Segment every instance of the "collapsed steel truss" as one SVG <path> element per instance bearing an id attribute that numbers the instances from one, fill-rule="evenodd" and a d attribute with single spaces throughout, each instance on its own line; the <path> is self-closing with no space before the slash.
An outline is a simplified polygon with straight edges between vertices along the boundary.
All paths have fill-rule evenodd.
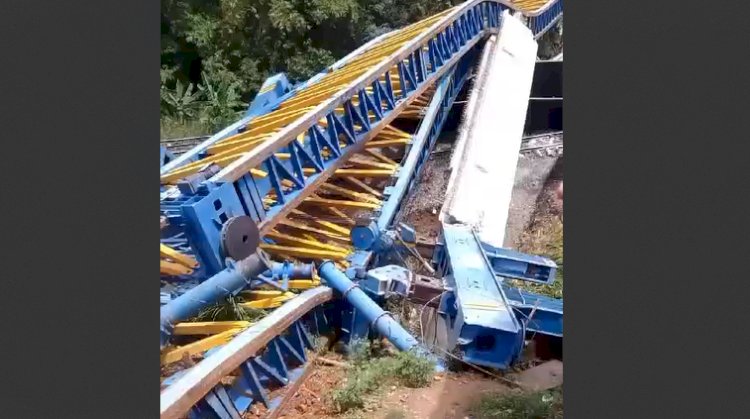
<path id="1" fill-rule="evenodd" d="M 176 294 L 226 269 L 226 255 L 221 246 L 222 226 L 233 217 L 248 215 L 258 224 L 264 251 L 284 260 L 332 260 L 352 278 L 361 277 L 373 257 L 373 251 L 352 249 L 348 235 L 356 220 L 342 209 L 363 210 L 381 232 L 388 229 L 419 176 L 450 109 L 467 78 L 476 55 L 476 45 L 499 27 L 504 9 L 522 10 L 535 36 L 540 36 L 562 17 L 562 0 L 505 2 L 473 0 L 395 32 L 377 38 L 302 85 L 290 90 L 277 81 L 261 90 L 272 98 L 265 106 L 251 107 L 253 112 L 180 156 L 162 154 L 162 280 L 174 281 Z M 203 361 L 164 380 L 161 401 L 161 417 L 238 417 L 256 400 L 273 410 L 282 400 L 267 396 L 267 387 L 290 386 L 304 378 L 313 339 L 309 336 L 344 324 L 330 288 L 320 286 L 320 277 L 303 280 L 280 276 L 275 290 L 226 290 L 250 297 L 245 308 L 279 308 L 255 324 L 240 322 L 187 323 L 177 326 L 177 334 L 209 335 L 203 339 L 162 355 L 174 363 L 180 353 L 203 354 Z M 422 121 L 413 135 L 390 125 L 399 117 Z M 529 310 L 528 297 L 507 291 L 519 307 Z M 237 378 L 225 385 L 221 378 L 237 374 Z M 316 216 L 300 207 L 318 208 Z M 380 187 L 374 187 L 366 181 L 374 179 Z M 289 291 L 309 289 L 299 295 Z M 336 217 L 328 219 L 319 214 L 326 213 Z M 402 151 L 389 154 L 396 147 Z"/>

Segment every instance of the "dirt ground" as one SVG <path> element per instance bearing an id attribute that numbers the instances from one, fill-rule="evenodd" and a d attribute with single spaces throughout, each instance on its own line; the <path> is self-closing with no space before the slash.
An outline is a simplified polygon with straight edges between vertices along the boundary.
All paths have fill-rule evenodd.
<path id="1" fill-rule="evenodd" d="M 346 370 L 337 366 L 317 365 L 309 378 L 295 395 L 292 402 L 281 418 L 295 419 L 308 418 L 353 419 L 466 419 L 471 407 L 485 394 L 503 394 L 511 391 L 511 387 L 500 381 L 471 371 L 458 373 L 441 373 L 434 376 L 432 384 L 428 387 L 416 389 L 392 386 L 383 389 L 369 401 L 365 408 L 355 411 L 339 414 L 334 411 L 330 399 L 331 390 L 346 382 Z M 524 371 L 511 377 L 524 388 L 531 390 L 543 390 L 562 385 L 562 363 L 558 361 L 551 361 Z M 254 418 L 261 417 L 263 412 L 256 408 L 255 414 L 248 414 L 244 418 Z"/>
<path id="2" fill-rule="evenodd" d="M 364 408 L 357 411 L 337 414 L 333 411 L 330 400 L 330 390 L 338 387 L 346 381 L 346 372 L 343 368 L 323 365 L 317 365 L 315 370 L 293 398 L 293 403 L 280 418 L 336 418 L 340 419 L 371 418 L 445 419 L 464 418 L 469 407 L 485 393 L 495 393 L 508 391 L 508 387 L 497 380 L 493 380 L 474 373 L 450 373 L 436 374 L 432 385 L 425 388 L 413 389 L 393 386 L 386 388 Z M 254 418 L 259 416 L 247 414 L 246 418 Z"/>
<path id="3" fill-rule="evenodd" d="M 451 153 L 449 149 L 432 153 L 425 164 L 420 182 L 416 185 L 409 201 L 403 210 L 401 221 L 413 227 L 421 240 L 435 241 L 440 233 L 440 223 L 438 218 L 445 197 L 445 193 L 450 175 L 449 166 Z"/>

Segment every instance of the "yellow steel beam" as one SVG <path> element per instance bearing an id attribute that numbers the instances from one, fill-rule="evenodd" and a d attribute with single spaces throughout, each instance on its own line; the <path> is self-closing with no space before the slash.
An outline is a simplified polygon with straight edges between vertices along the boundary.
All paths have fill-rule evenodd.
<path id="1" fill-rule="evenodd" d="M 249 291 L 245 291 L 241 292 L 242 297 L 246 299 L 253 300 L 253 301 L 277 297 L 284 295 L 287 292 L 278 290 L 251 290 Z"/>
<path id="2" fill-rule="evenodd" d="M 261 309 L 277 308 L 290 299 L 295 297 L 296 294 L 289 292 L 284 293 L 276 296 L 269 297 L 256 300 L 239 303 L 238 305 L 244 308 Z"/>
<path id="3" fill-rule="evenodd" d="M 171 259 L 175 262 L 188 268 L 194 269 L 198 266 L 198 262 L 192 257 L 188 255 L 183 254 L 172 248 L 163 244 L 160 244 L 160 256 Z"/>
<path id="4" fill-rule="evenodd" d="M 301 220 L 306 220 L 327 228 L 336 234 L 340 234 L 346 236 L 350 236 L 350 230 L 341 226 L 339 226 L 329 221 L 323 220 L 318 217 L 312 216 L 297 209 L 292 209 L 291 214 L 303 217 Z"/>
<path id="5" fill-rule="evenodd" d="M 205 338 L 190 344 L 168 350 L 161 355 L 161 364 L 164 365 L 172 363 L 181 360 L 186 354 L 191 357 L 202 353 L 214 347 L 227 343 L 231 338 L 243 329 L 237 328 L 239 329 L 233 329 L 214 335 Z"/>
<path id="6" fill-rule="evenodd" d="M 374 169 L 337 169 L 334 174 L 337 176 L 342 177 L 369 178 L 386 178 L 392 176 L 395 172 L 394 170 Z"/>
<path id="7" fill-rule="evenodd" d="M 342 67 L 327 74 L 315 83 L 299 91 L 291 98 L 281 104 L 279 109 L 262 116 L 253 119 L 249 122 L 247 131 L 223 139 L 208 148 L 209 156 L 197 162 L 180 167 L 162 176 L 162 182 L 167 184 L 196 172 L 207 163 L 215 163 L 223 168 L 247 152 L 271 138 L 278 129 L 287 125 L 308 111 L 311 106 L 319 105 L 337 90 L 345 88 L 348 83 L 360 76 L 411 40 L 430 27 L 434 23 L 452 10 L 450 9 L 406 27 L 391 36 L 387 37 L 352 60 Z M 396 71 L 392 80 L 398 81 Z"/>
<path id="8" fill-rule="evenodd" d="M 299 223 L 287 219 L 283 219 L 279 224 L 289 227 L 317 234 L 336 240 L 347 242 L 350 242 L 348 237 L 322 230 Z"/>
<path id="9" fill-rule="evenodd" d="M 394 167 L 398 167 L 399 163 L 389 158 L 380 152 L 372 149 L 366 149 L 365 152 L 366 153 L 380 160 L 385 163 L 387 163 L 393 166 Z"/>
<path id="10" fill-rule="evenodd" d="M 341 207 L 346 208 L 369 209 L 377 209 L 381 205 L 368 202 L 363 202 L 344 200 L 329 199 L 308 197 L 303 200 L 303 202 L 308 204 L 330 206 Z"/>
<path id="11" fill-rule="evenodd" d="M 371 194 L 366 193 L 358 192 L 352 190 L 328 183 L 324 183 L 320 185 L 320 190 L 336 194 L 344 197 L 351 198 L 358 201 L 365 202 L 369 202 L 380 206 L 383 202 Z M 334 207 L 326 207 L 329 208 L 336 208 Z"/>
<path id="12" fill-rule="evenodd" d="M 388 163 L 378 162 L 366 159 L 358 158 L 356 156 L 351 158 L 347 162 L 347 164 L 352 164 L 365 167 L 375 169 L 379 169 L 394 170 L 398 167 Z"/>
<path id="13" fill-rule="evenodd" d="M 310 289 L 319 286 L 322 282 L 319 280 L 309 280 L 303 279 L 305 280 L 289 280 L 288 285 L 289 289 L 297 289 L 301 290 Z"/>
<path id="14" fill-rule="evenodd" d="M 347 182 L 351 184 L 360 188 L 370 194 L 375 196 L 379 198 L 383 198 L 385 196 L 381 192 L 373 188 L 365 183 L 354 177 L 347 176 L 343 176 L 342 179 Z"/>
<path id="15" fill-rule="evenodd" d="M 355 220 L 350 217 L 345 213 L 339 209 L 334 207 L 324 207 L 323 209 L 328 212 L 340 218 L 341 218 L 341 222 L 350 226 L 354 226 L 356 224 Z"/>
<path id="16" fill-rule="evenodd" d="M 512 5 L 516 6 L 517 9 L 527 13 L 531 13 L 535 12 L 545 6 L 551 0 L 509 0 Z"/>
<path id="17" fill-rule="evenodd" d="M 174 276 L 185 275 L 189 275 L 193 273 L 194 270 L 177 263 L 164 260 L 160 260 L 160 273 L 166 275 Z"/>
<path id="18" fill-rule="evenodd" d="M 342 260 L 349 256 L 345 253 L 314 249 L 297 247 L 293 247 L 265 244 L 261 244 L 260 247 L 264 250 L 270 253 L 280 255 L 287 255 L 305 258 L 318 259 L 323 259 Z"/>
<path id="19" fill-rule="evenodd" d="M 366 144 L 365 143 L 365 147 L 369 149 L 374 148 L 379 148 L 393 146 L 402 146 L 410 143 L 412 139 L 404 139 L 398 138 L 400 139 L 377 140 L 371 141 Z"/>
<path id="20" fill-rule="evenodd" d="M 320 241 L 314 239 L 304 238 L 283 234 L 276 231 L 271 231 L 264 236 L 284 244 L 289 244 L 296 245 L 292 247 L 306 247 L 314 249 L 326 250 L 339 253 L 347 253 L 350 251 L 346 248 L 342 247 L 320 242 Z"/>
<path id="21" fill-rule="evenodd" d="M 188 322 L 178 323 L 174 328 L 173 335 L 212 335 L 236 329 L 244 329 L 250 326 L 252 324 L 247 321 L 212 321 L 210 322 Z"/>

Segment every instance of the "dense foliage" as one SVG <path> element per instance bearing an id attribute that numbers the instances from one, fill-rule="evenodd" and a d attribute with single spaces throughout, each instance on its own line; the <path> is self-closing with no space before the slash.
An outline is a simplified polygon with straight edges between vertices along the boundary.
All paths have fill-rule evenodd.
<path id="1" fill-rule="evenodd" d="M 403 26 L 443 10 L 461 0 L 161 0 L 161 26 L 162 48 L 161 91 L 163 123 L 184 123 L 198 121 L 209 131 L 236 117 L 267 77 L 278 72 L 285 72 L 294 81 L 305 80 L 375 36 Z"/>

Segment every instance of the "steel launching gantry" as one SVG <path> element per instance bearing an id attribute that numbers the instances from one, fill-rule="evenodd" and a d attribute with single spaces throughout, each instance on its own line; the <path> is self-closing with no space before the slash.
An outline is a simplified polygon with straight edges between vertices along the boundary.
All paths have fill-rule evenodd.
<path id="1" fill-rule="evenodd" d="M 466 227 L 445 224 L 439 241 L 426 247 L 409 226 L 395 223 L 403 202 L 410 196 L 454 102 L 472 74 L 483 40 L 502 29 L 503 19 L 516 19 L 508 11 L 519 12 L 536 39 L 562 17 L 562 1 L 485 1 L 473 0 L 374 39 L 304 83 L 292 85 L 282 73 L 266 80 L 243 118 L 180 155 L 161 149 L 161 335 L 162 365 L 173 365 L 197 356 L 202 360 L 168 376 L 162 383 L 161 417 L 239 417 L 256 401 L 273 410 L 283 404 L 285 396 L 271 397 L 268 389 L 282 386 L 294 390 L 308 373 L 315 336 L 337 335 L 348 342 L 377 333 L 389 339 L 398 349 L 427 352 L 431 349 L 408 333 L 378 304 L 393 293 L 437 308 L 447 332 L 446 350 L 459 350 L 466 361 L 504 369 L 519 356 L 527 331 L 562 337 L 562 301 L 538 296 L 510 286 L 506 278 L 546 283 L 554 280 L 555 264 L 548 260 L 485 245 Z M 252 321 L 195 321 L 196 314 L 229 297 L 241 308 L 270 311 L 264 318 Z M 420 255 L 431 276 L 417 275 L 391 262 L 402 252 Z"/>

